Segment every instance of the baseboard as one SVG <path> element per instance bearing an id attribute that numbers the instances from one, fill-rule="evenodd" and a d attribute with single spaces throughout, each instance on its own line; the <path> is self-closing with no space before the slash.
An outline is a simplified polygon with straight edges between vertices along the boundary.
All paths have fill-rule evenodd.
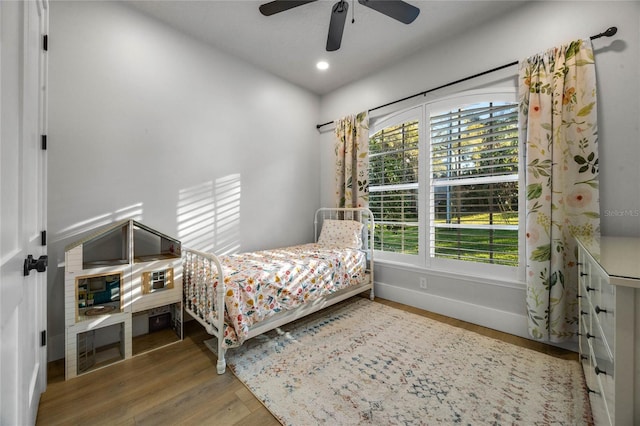
<path id="1" fill-rule="evenodd" d="M 528 334 L 526 316 L 487 307 L 431 294 L 390 285 L 385 283 L 375 282 L 375 295 L 382 298 L 461 320 L 525 338 L 531 338 Z"/>
<path id="2" fill-rule="evenodd" d="M 527 316 L 499 310 L 483 306 L 413 290 L 399 287 L 379 282 L 375 282 L 375 296 L 385 299 L 415 307 L 496 330 L 521 337 L 531 339 L 528 331 Z M 577 352 L 577 343 L 573 342 L 559 343 L 545 343 L 571 351 Z"/>

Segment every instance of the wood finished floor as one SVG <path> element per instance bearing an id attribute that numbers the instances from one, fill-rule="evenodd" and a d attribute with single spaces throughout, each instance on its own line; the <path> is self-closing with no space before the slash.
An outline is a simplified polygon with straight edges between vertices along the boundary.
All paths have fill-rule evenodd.
<path id="1" fill-rule="evenodd" d="M 228 369 L 223 376 L 216 373 L 216 356 L 202 343 L 209 337 L 199 324 L 193 320 L 185 325 L 185 339 L 181 342 L 156 350 L 87 374 L 68 381 L 64 381 L 64 359 L 48 363 L 48 388 L 41 398 L 36 425 L 80 425 L 84 426 L 111 425 L 278 425 L 279 423 L 239 380 Z M 577 359 L 576 353 L 518 337 L 382 299 L 376 299 L 377 302 L 473 331 L 488 336 L 564 359 Z"/>

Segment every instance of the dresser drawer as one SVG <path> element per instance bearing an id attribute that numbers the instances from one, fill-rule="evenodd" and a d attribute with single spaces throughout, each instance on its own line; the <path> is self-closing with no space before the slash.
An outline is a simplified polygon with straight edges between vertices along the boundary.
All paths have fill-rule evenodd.
<path id="1" fill-rule="evenodd" d="M 589 401 L 591 406 L 592 414 L 594 420 L 594 424 L 598 426 L 609 425 L 613 425 L 607 410 L 607 406 L 603 397 L 600 390 L 589 393 Z"/>
<path id="2" fill-rule="evenodd" d="M 614 351 L 615 345 L 615 317 L 614 315 L 613 304 L 603 304 L 593 306 L 591 310 L 591 323 L 592 333 L 599 335 L 602 340 L 606 345 L 611 358 L 613 359 L 615 355 Z"/>
<path id="3" fill-rule="evenodd" d="M 596 270 L 597 272 L 597 267 L 594 266 L 591 261 L 588 257 L 585 256 L 580 259 L 579 263 L 578 272 L 578 277 L 579 283 L 581 287 L 581 295 L 591 299 L 593 298 L 595 293 L 600 291 L 600 284 L 599 279 L 593 279 L 598 277 L 596 273 L 595 278 L 592 270 Z"/>
<path id="4" fill-rule="evenodd" d="M 614 358 L 612 342 L 608 341 L 602 330 L 594 309 L 591 307 L 590 312 L 591 321 L 589 333 L 587 336 L 589 344 L 591 345 L 596 361 L 604 360 L 603 362 L 609 361 L 612 362 Z"/>
<path id="5" fill-rule="evenodd" d="M 604 309 L 607 307 L 612 307 L 615 299 L 615 288 L 610 285 L 608 277 L 604 274 L 600 268 L 594 265 L 591 265 L 589 274 L 590 274 L 589 278 L 590 288 L 594 288 L 594 290 L 588 292 L 589 294 L 590 301 L 595 308 L 597 306 Z"/>
<path id="6" fill-rule="evenodd" d="M 607 342 L 612 351 L 615 346 L 615 287 L 609 284 L 608 280 L 604 279 L 601 282 L 601 289 L 597 296 L 592 299 L 591 302 L 593 306 L 595 316 L 594 318 L 598 323 L 602 330 L 603 337 Z"/>
<path id="7" fill-rule="evenodd" d="M 614 419 L 615 386 L 613 372 L 613 365 L 611 364 L 610 368 L 605 365 L 597 365 L 596 368 L 600 369 L 595 371 L 596 380 L 604 401 L 605 407 L 610 424 L 615 424 Z M 602 372 L 602 370 L 606 371 L 606 374 Z"/>
<path id="8" fill-rule="evenodd" d="M 595 390 L 597 386 L 596 377 L 594 371 L 594 364 L 593 360 L 594 358 L 589 345 L 586 338 L 581 337 L 579 341 L 580 341 L 580 360 L 584 374 L 585 378 L 586 385 L 589 390 Z"/>
<path id="9" fill-rule="evenodd" d="M 595 425 L 600 426 L 604 425 L 608 426 L 613 424 L 610 418 L 609 411 L 608 398 L 602 382 L 595 373 L 594 369 L 595 361 L 592 354 L 581 357 L 585 378 L 588 391 L 592 414 Z"/>

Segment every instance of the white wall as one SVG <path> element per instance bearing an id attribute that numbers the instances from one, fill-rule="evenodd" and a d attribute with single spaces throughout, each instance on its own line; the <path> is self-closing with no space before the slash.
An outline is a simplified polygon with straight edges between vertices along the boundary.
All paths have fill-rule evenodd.
<path id="1" fill-rule="evenodd" d="M 638 125 L 640 116 L 639 54 L 640 50 L 640 2 L 600 2 L 549 2 L 529 2 L 486 25 L 469 28 L 466 34 L 429 46 L 411 58 L 325 96 L 321 100 L 321 116 L 317 123 L 323 123 L 345 115 L 365 110 L 493 68 L 518 60 L 572 40 L 597 34 L 612 26 L 618 26 L 618 34 L 613 38 L 604 38 L 594 41 L 599 92 L 599 127 L 602 231 L 607 234 L 640 236 L 640 136 Z M 516 282 L 499 282 L 491 278 L 479 279 L 435 272 L 423 269 L 378 263 L 376 269 L 377 295 L 387 298 L 527 337 L 524 284 Z M 320 136 L 322 165 L 321 188 L 323 205 L 331 204 L 334 191 L 331 165 L 333 144 L 331 127 L 327 126 Z M 431 94 L 429 98 L 479 86 L 493 80 L 498 82 L 513 79 L 517 72 L 516 66 L 508 70 Z M 419 290 L 418 279 L 421 275 L 427 277 L 428 290 Z M 423 96 L 393 108 L 400 108 L 426 101 Z M 392 112 L 392 107 L 372 113 L 373 119 Z"/>
<path id="2" fill-rule="evenodd" d="M 317 130 L 315 125 L 319 115 L 319 97 L 211 48 L 115 2 L 75 2 L 51 1 L 49 57 L 49 139 L 48 159 L 49 245 L 48 300 L 49 360 L 64 356 L 63 270 L 64 248 L 92 228 L 129 216 L 194 248 L 227 252 L 279 246 L 310 241 L 313 237 L 313 214 L 320 200 Z"/>
<path id="3" fill-rule="evenodd" d="M 600 92 L 601 200 L 603 232 L 620 235 L 640 235 L 640 217 L 613 215 L 617 212 L 640 210 L 639 54 L 640 48 L 640 3 L 632 2 L 531 2 L 483 27 L 470 28 L 466 34 L 431 46 L 404 61 L 323 97 L 320 101 L 311 94 L 185 36 L 120 4 L 107 2 L 56 2 L 51 3 L 49 102 L 49 252 L 51 266 L 64 262 L 64 247 L 91 228 L 124 217 L 133 217 L 196 248 L 236 251 L 302 242 L 311 238 L 310 217 L 317 206 L 333 204 L 332 132 L 329 128 L 318 137 L 314 125 L 369 108 L 537 53 L 553 46 L 601 32 L 612 24 L 619 28 L 617 37 L 594 41 Z M 472 278 L 380 263 L 377 268 L 378 295 L 520 335 L 526 335 L 523 284 Z M 63 269 L 51 267 L 48 274 L 50 360 L 63 356 Z M 515 69 L 441 91 L 431 97 L 514 76 Z M 418 289 L 418 276 L 428 277 L 428 290 Z M 374 118 L 392 111 L 388 108 L 374 113 Z M 290 233 L 272 231 L 286 228 Z"/>

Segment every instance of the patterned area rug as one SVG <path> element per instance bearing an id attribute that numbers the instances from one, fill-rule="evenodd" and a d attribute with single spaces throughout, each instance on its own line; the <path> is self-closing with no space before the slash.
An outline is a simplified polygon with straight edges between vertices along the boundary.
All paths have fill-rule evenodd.
<path id="1" fill-rule="evenodd" d="M 498 425 L 583 425 L 592 423 L 588 399 L 579 363 L 553 357 L 506 343 L 414 314 L 356 297 L 289 325 L 249 340 L 242 347 L 228 351 L 228 364 L 237 376 L 284 425 L 337 425 L 370 424 L 385 425 L 485 424 Z"/>

